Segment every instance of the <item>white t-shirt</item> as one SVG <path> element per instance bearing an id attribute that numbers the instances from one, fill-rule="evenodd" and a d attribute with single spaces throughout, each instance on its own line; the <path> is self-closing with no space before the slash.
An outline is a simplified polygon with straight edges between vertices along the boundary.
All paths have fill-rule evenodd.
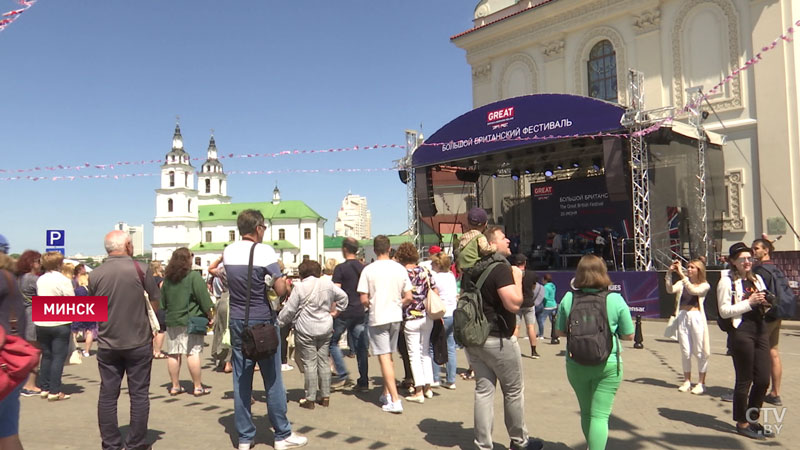
<path id="1" fill-rule="evenodd" d="M 446 311 L 444 317 L 451 317 L 457 305 L 458 295 L 456 279 L 452 272 L 448 270 L 447 272 L 433 272 L 433 278 L 438 289 L 440 297 L 446 307 Z"/>
<path id="2" fill-rule="evenodd" d="M 75 294 L 71 280 L 58 271 L 50 271 L 40 276 L 37 280 L 37 295 L 42 296 L 74 296 Z M 52 327 L 69 324 L 72 322 L 58 322 L 52 321 L 42 322 L 38 321 L 33 323 L 37 326 Z"/>
<path id="3" fill-rule="evenodd" d="M 369 298 L 369 326 L 375 326 L 402 321 L 402 298 L 404 292 L 411 291 L 412 287 L 407 270 L 394 260 L 377 260 L 363 268 L 357 288 L 357 292 L 368 294 Z"/>

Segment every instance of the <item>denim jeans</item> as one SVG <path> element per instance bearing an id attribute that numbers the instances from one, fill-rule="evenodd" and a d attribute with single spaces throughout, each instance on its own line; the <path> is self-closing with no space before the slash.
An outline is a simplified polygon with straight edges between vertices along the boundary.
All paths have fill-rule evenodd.
<path id="1" fill-rule="evenodd" d="M 544 326 L 546 317 L 544 313 L 544 302 L 543 302 L 536 306 L 535 307 L 535 312 L 538 329 L 537 330 L 537 338 L 542 338 L 544 334 Z"/>
<path id="2" fill-rule="evenodd" d="M 39 386 L 43 391 L 47 391 L 53 394 L 59 394 L 61 391 L 63 368 L 69 352 L 70 334 L 70 324 L 51 327 L 37 326 L 36 329 L 38 341 L 41 345 L 42 354 L 39 378 Z"/>
<path id="3" fill-rule="evenodd" d="M 252 419 L 251 406 L 252 387 L 254 370 L 256 362 L 244 357 L 241 346 L 241 336 L 245 321 L 237 319 L 230 319 L 229 326 L 231 339 L 233 374 L 234 404 L 235 425 L 238 433 L 238 444 L 253 443 L 256 433 L 256 429 Z M 267 358 L 257 361 L 266 391 L 268 417 L 272 425 L 274 432 L 275 441 L 286 440 L 291 434 L 291 426 L 287 417 L 287 404 L 286 393 L 282 379 L 280 347 L 275 354 Z M 250 326 L 266 322 L 266 320 L 249 320 Z M 272 323 L 277 327 L 274 321 Z"/>
<path id="4" fill-rule="evenodd" d="M 102 441 L 102 450 L 117 450 L 122 449 L 139 450 L 149 448 L 147 434 L 150 406 L 149 393 L 153 355 L 152 343 L 137 348 L 122 350 L 98 348 L 97 361 L 101 382 L 98 400 L 98 424 Z M 119 427 L 117 411 L 121 384 L 124 375 L 127 379 L 130 401 L 130 425 L 124 444 Z"/>
<path id="5" fill-rule="evenodd" d="M 352 343 L 355 347 L 351 347 L 351 352 L 355 352 L 359 374 L 357 382 L 358 386 L 367 386 L 369 382 L 368 371 L 368 339 L 367 328 L 368 314 L 362 317 L 337 317 L 334 319 L 333 330 L 330 346 L 330 354 L 334 362 L 337 375 L 339 380 L 345 379 L 349 376 L 339 344 L 342 335 L 346 330 L 348 334 L 348 341 Z"/>
<path id="6" fill-rule="evenodd" d="M 453 384 L 455 381 L 457 369 L 456 352 L 456 345 L 454 337 L 454 321 L 453 316 L 443 317 L 445 331 L 447 338 L 448 359 L 446 365 L 446 383 Z M 435 382 L 440 382 L 440 366 L 433 361 L 433 350 L 431 345 L 430 353 L 432 358 L 433 380 Z"/>

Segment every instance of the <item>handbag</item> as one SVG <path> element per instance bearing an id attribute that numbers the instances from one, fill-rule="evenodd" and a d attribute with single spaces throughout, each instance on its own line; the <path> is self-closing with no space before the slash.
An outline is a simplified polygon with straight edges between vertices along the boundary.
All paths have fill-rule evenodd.
<path id="1" fill-rule="evenodd" d="M 254 251 L 257 244 L 254 242 L 249 255 L 247 286 L 247 297 L 245 311 L 245 321 L 243 330 L 241 336 L 242 353 L 247 358 L 254 361 L 259 361 L 272 356 L 276 353 L 279 345 L 279 339 L 276 327 L 271 323 L 260 323 L 249 327 L 249 313 L 251 297 L 253 262 Z"/>
<path id="2" fill-rule="evenodd" d="M 438 320 L 445 316 L 446 308 L 439 295 L 431 286 L 431 273 L 427 271 L 427 276 L 428 292 L 424 304 L 428 317 L 433 320 Z"/>
<path id="3" fill-rule="evenodd" d="M 143 296 L 146 306 L 146 312 L 150 325 L 152 334 L 155 336 L 160 330 L 160 325 L 156 314 L 151 304 L 148 293 L 145 287 L 144 275 L 137 262 L 133 261 L 136 270 L 143 287 Z"/>
<path id="4" fill-rule="evenodd" d="M 667 338 L 673 339 L 673 340 L 677 338 L 677 333 L 678 323 L 674 314 L 668 320 L 667 325 L 664 331 L 664 337 Z"/>
<path id="5" fill-rule="evenodd" d="M 200 316 L 189 317 L 187 328 L 187 333 L 190 334 L 206 335 L 209 321 L 206 317 Z"/>
<path id="6" fill-rule="evenodd" d="M 434 321 L 433 328 L 431 334 L 431 343 L 433 347 L 433 361 L 438 365 L 446 364 L 448 360 L 447 335 L 443 322 L 441 319 Z"/>
<path id="7" fill-rule="evenodd" d="M 13 390 L 27 379 L 28 375 L 39 362 L 40 351 L 22 338 L 18 336 L 6 335 L 4 327 L 0 326 L 0 401 L 10 394 Z"/>

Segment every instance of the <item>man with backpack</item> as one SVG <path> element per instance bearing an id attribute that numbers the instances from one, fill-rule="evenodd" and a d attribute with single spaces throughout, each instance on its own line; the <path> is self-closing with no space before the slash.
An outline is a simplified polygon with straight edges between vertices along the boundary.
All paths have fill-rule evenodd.
<path id="1" fill-rule="evenodd" d="M 766 396 L 764 401 L 777 406 L 782 406 L 780 395 L 780 389 L 782 374 L 782 365 L 778 346 L 782 319 L 791 319 L 794 315 L 796 304 L 796 300 L 793 292 L 789 285 L 784 273 L 773 263 L 770 256 L 774 249 L 772 243 L 766 239 L 756 239 L 752 245 L 753 255 L 760 263 L 753 268 L 753 273 L 760 275 L 769 291 L 775 295 L 775 303 L 767 313 L 765 319 L 767 323 L 770 349 L 770 355 L 772 363 L 771 376 L 771 390 Z"/>
<path id="2" fill-rule="evenodd" d="M 480 262 L 469 273 L 476 278 L 473 292 L 466 288 L 467 292 L 463 293 L 454 316 L 456 339 L 464 346 L 471 366 L 475 373 L 476 384 L 474 412 L 474 444 L 481 449 L 493 449 L 492 430 L 494 419 L 494 395 L 499 380 L 503 394 L 506 427 L 511 440 L 510 449 L 540 449 L 543 445 L 542 441 L 529 439 L 524 417 L 524 391 L 520 351 L 514 332 L 516 324 L 516 315 L 523 301 L 521 271 L 513 271 L 505 258 L 510 255 L 510 243 L 500 227 L 491 227 L 484 232 L 489 244 L 496 246 L 497 254 Z"/>

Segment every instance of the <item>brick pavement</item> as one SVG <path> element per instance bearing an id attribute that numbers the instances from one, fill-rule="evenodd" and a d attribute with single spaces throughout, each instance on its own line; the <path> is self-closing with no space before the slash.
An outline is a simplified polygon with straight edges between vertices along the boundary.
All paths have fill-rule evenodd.
<path id="1" fill-rule="evenodd" d="M 624 380 L 617 396 L 610 424 L 609 449 L 717 449 L 793 448 L 791 442 L 800 441 L 800 421 L 793 410 L 794 400 L 800 398 L 800 330 L 784 329 L 781 339 L 784 369 L 782 398 L 788 408 L 781 433 L 775 440 L 763 442 L 751 441 L 736 434 L 731 420 L 731 404 L 720 401 L 719 396 L 733 386 L 734 374 L 732 363 L 724 354 L 724 334 L 711 322 L 712 352 L 708 381 L 708 394 L 700 396 L 678 392 L 681 368 L 678 344 L 659 338 L 665 323 L 648 321 L 644 325 L 645 349 L 631 349 L 632 343 L 624 343 Z M 303 375 L 295 370 L 283 374 L 290 401 L 289 416 L 295 430 L 309 437 L 309 449 L 393 449 L 472 448 L 472 382 L 459 380 L 455 391 L 439 389 L 436 396 L 422 405 L 404 402 L 405 412 L 399 416 L 382 412 L 377 404 L 380 386 L 367 393 L 339 392 L 333 394 L 330 408 L 320 408 L 310 411 L 297 407 L 297 401 L 302 395 Z M 150 437 L 156 449 L 231 449 L 235 442 L 231 376 L 203 369 L 203 382 L 213 387 L 212 395 L 196 398 L 188 394 L 170 397 L 165 390 L 169 384 L 165 360 L 155 360 L 151 388 Z M 98 449 L 100 445 L 96 416 L 96 405 L 99 383 L 95 357 L 90 357 L 82 365 L 65 367 L 64 391 L 73 395 L 69 401 L 52 403 L 35 398 L 22 398 L 21 438 L 26 449 Z M 527 424 L 531 435 L 544 439 L 546 449 L 584 449 L 585 445 L 580 428 L 577 402 L 565 376 L 562 345 L 540 344 L 537 349 L 542 356 L 539 360 L 524 358 Z M 266 423 L 263 384 L 255 382 L 257 438 L 257 448 L 272 448 L 272 434 Z M 502 405 L 498 394 L 495 406 L 494 436 L 497 448 L 506 448 L 509 441 L 503 424 Z M 119 404 L 119 418 L 122 425 L 128 422 L 128 401 L 124 389 Z M 379 376 L 377 360 L 370 360 L 370 373 L 375 381 Z M 192 387 L 186 367 L 181 371 L 185 388 Z M 459 351 L 459 371 L 465 367 L 465 355 Z M 523 354 L 528 352 L 527 340 L 521 339 Z M 355 371 L 355 359 L 347 359 L 350 369 Z M 401 375 L 402 367 L 398 360 L 397 369 Z"/>

